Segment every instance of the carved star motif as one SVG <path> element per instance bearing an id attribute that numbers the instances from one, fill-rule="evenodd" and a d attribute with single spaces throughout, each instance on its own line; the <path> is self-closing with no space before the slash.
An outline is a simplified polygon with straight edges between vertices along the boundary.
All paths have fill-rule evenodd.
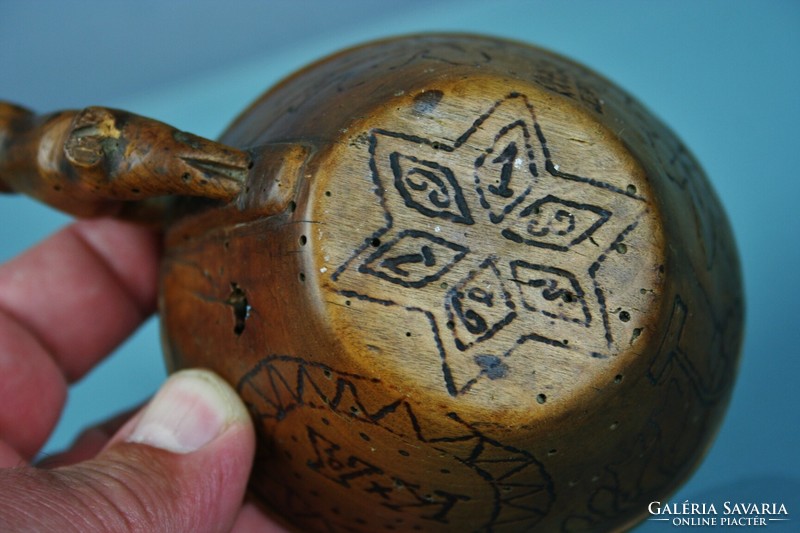
<path id="1" fill-rule="evenodd" d="M 369 144 L 371 173 L 386 224 L 364 239 L 364 243 L 332 275 L 340 293 L 385 305 L 397 305 L 426 315 L 442 362 L 443 381 L 452 396 L 464 393 L 481 379 L 497 380 L 506 377 L 508 358 L 526 342 L 543 343 L 553 348 L 576 351 L 590 357 L 607 357 L 613 341 L 605 294 L 596 277 L 604 261 L 636 227 L 647 206 L 643 197 L 605 182 L 564 172 L 551 158 L 546 139 L 527 96 L 513 92 L 482 114 L 451 144 L 410 133 L 373 129 Z M 558 324 L 559 338 L 548 333 Z M 379 281 L 365 284 L 364 275 Z"/>

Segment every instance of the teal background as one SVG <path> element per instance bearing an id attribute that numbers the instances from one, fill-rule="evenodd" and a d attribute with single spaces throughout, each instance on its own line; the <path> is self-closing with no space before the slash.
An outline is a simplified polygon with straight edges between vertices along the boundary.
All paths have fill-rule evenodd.
<path id="1" fill-rule="evenodd" d="M 639 1 L 427 1 L 381 2 L 373 0 L 238 2 L 81 1 L 0 1 L 0 97 L 44 112 L 64 108 L 106 104 L 154 117 L 200 135 L 216 137 L 236 114 L 271 84 L 310 61 L 348 45 L 389 35 L 430 30 L 451 30 L 487 33 L 538 44 L 584 63 L 620 84 L 666 121 L 692 149 L 708 173 L 727 210 L 740 246 L 747 296 L 746 336 L 739 378 L 727 417 L 702 467 L 669 501 L 714 503 L 720 508 L 723 501 L 784 502 L 793 520 L 769 525 L 770 531 L 794 531 L 800 521 L 800 416 L 798 410 L 800 325 L 797 304 L 800 300 L 798 232 L 800 88 L 800 3 L 740 1 L 647 2 Z M 105 363 L 73 387 L 62 420 L 43 453 L 50 453 L 67 446 L 81 428 L 147 399 L 165 378 L 155 321 L 151 321 Z M 23 198 L 0 196 L 0 260 L 7 260 L 69 222 L 67 218 Z M 667 531 L 673 527 L 662 522 L 645 522 L 636 531 Z"/>

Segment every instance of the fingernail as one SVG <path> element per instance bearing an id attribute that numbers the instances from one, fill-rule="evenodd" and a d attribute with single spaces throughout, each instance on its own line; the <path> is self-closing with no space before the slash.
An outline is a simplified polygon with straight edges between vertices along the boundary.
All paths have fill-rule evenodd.
<path id="1" fill-rule="evenodd" d="M 127 439 L 128 442 L 140 443 L 177 453 L 189 453 L 202 448 L 224 432 L 231 424 L 248 416 L 245 408 L 233 389 L 221 378 L 212 372 L 204 370 L 183 370 L 171 376 L 146 407 Z"/>

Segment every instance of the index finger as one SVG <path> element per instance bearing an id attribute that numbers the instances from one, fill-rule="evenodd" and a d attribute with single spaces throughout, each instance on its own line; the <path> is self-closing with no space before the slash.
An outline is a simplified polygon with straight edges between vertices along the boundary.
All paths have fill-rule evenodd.
<path id="1" fill-rule="evenodd" d="M 154 311 L 156 302 L 159 238 L 154 232 L 116 220 L 102 219 L 76 222 L 20 256 L 0 267 L 0 309 L 29 331 L 49 353 L 68 381 L 75 381 L 81 377 L 125 339 Z"/>

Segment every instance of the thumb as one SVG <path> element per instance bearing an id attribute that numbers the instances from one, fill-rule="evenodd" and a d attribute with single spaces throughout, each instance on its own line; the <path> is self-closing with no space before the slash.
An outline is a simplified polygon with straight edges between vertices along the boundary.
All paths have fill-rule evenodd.
<path id="1" fill-rule="evenodd" d="M 50 470 L 25 467 L 0 471 L 0 531 L 174 531 L 210 532 L 230 530 L 241 507 L 254 453 L 254 431 L 246 409 L 232 388 L 218 376 L 206 370 L 188 370 L 174 374 L 143 410 L 136 415 L 114 436 L 106 447 L 96 458 L 66 467 Z"/>

